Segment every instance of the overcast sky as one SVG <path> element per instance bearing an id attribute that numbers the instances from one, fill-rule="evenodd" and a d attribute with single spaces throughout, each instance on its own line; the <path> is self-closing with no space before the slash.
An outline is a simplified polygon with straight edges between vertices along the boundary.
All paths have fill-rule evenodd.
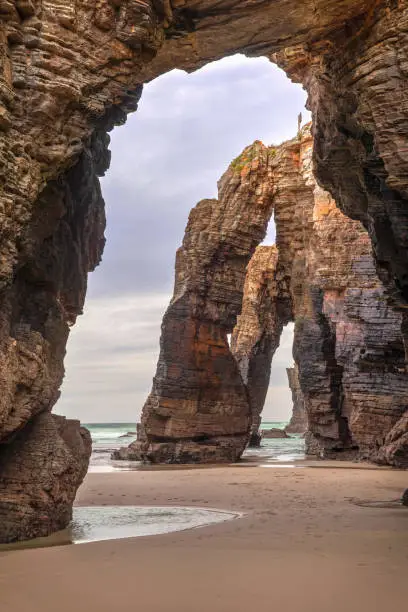
<path id="1" fill-rule="evenodd" d="M 107 241 L 102 263 L 90 277 L 85 312 L 71 332 L 66 361 L 66 375 L 56 412 L 88 422 L 137 421 L 152 382 L 158 354 L 161 319 L 172 293 L 175 251 L 181 243 L 189 211 L 200 199 L 217 196 L 216 183 L 228 165 L 247 145 L 258 139 L 267 144 L 277 144 L 296 135 L 297 115 L 301 110 L 306 121 L 308 114 L 304 109 L 305 95 L 302 89 L 288 80 L 284 73 L 264 58 L 248 59 L 242 56 L 234 56 L 209 65 L 191 75 L 178 71 L 173 71 L 157 79 L 145 87 L 138 111 L 130 116 L 125 126 L 116 129 L 111 135 L 112 164 L 101 184 L 107 207 Z M 292 330 L 286 330 L 272 368 L 271 385 L 264 412 L 265 417 L 275 420 L 289 419 L 291 404 L 285 369 L 291 362 Z M 274 228 L 271 222 L 266 243 L 274 243 Z"/>

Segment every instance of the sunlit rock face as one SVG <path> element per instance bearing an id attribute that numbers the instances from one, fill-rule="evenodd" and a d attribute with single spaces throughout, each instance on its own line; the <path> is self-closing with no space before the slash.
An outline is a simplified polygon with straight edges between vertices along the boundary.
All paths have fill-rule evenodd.
<path id="1" fill-rule="evenodd" d="M 230 350 L 227 335 L 232 332 L 241 306 L 247 264 L 257 245 L 264 237 L 272 211 L 273 193 L 273 181 L 270 176 L 269 150 L 257 141 L 234 161 L 219 182 L 219 199 L 202 201 L 191 211 L 182 246 L 177 253 L 175 283 L 173 298 L 163 320 L 160 347 L 160 355 L 152 391 L 143 409 L 141 434 L 130 452 L 140 451 L 141 458 L 153 462 L 212 462 L 235 461 L 242 453 L 247 442 L 251 419 L 247 390 L 242 380 L 238 366 Z"/>
<path id="2" fill-rule="evenodd" d="M 260 441 L 260 433 L 261 415 L 269 385 L 272 358 L 279 344 L 284 322 L 278 313 L 276 302 L 278 293 L 277 289 L 276 272 L 278 257 L 278 252 L 275 246 L 258 246 L 247 268 L 243 296 L 242 309 L 232 335 L 231 342 L 231 350 L 238 364 L 242 379 L 247 389 L 251 413 L 250 446 L 256 446 Z"/>
<path id="3" fill-rule="evenodd" d="M 98 179 L 109 164 L 106 132 L 125 121 L 127 113 L 136 109 L 143 83 L 175 67 L 191 70 L 234 52 L 268 56 L 307 88 L 314 119 L 315 167 L 320 183 L 329 190 L 344 213 L 363 222 L 374 244 L 376 264 L 387 291 L 387 296 L 397 308 L 408 303 L 407 129 L 405 95 L 407 87 L 407 51 L 406 38 L 408 11 L 405 2 L 361 0 L 265 1 L 189 0 L 101 0 L 94 2 L 63 0 L 4 1 L 0 9 L 0 379 L 0 441 L 11 445 L 15 431 L 23 429 L 36 415 L 50 411 L 59 394 L 68 329 L 82 309 L 88 272 L 98 263 L 103 247 L 104 214 Z M 291 311 L 288 279 L 283 277 L 281 307 Z M 391 449 L 400 438 L 398 426 L 388 441 Z M 404 335 L 408 338 L 408 320 L 402 320 Z"/>
<path id="4" fill-rule="evenodd" d="M 307 414 L 303 394 L 300 387 L 298 367 L 295 363 L 295 366 L 291 368 L 287 368 L 288 381 L 292 396 L 292 405 L 293 405 L 291 418 L 289 424 L 285 427 L 285 431 L 288 433 L 304 434 L 307 430 L 308 424 Z"/>

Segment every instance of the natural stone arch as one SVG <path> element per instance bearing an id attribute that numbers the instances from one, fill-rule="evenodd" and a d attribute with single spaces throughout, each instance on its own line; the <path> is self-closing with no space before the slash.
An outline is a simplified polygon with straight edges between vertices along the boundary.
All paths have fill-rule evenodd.
<path id="1" fill-rule="evenodd" d="M 0 27 L 0 172 L 1 222 L 0 245 L 0 358 L 3 393 L 0 406 L 0 441 L 5 442 L 39 414 L 50 411 L 56 400 L 63 373 L 62 365 L 68 329 L 83 308 L 87 273 L 99 262 L 103 244 L 103 203 L 97 179 L 109 165 L 107 130 L 125 121 L 126 113 L 136 109 L 142 83 L 174 67 L 191 70 L 236 51 L 270 57 L 307 88 L 315 126 L 315 164 L 317 176 L 347 214 L 362 221 L 372 235 L 378 268 L 396 306 L 407 304 L 407 184 L 406 161 L 407 142 L 405 93 L 406 89 L 406 55 L 405 34 L 408 15 L 404 2 L 393 0 L 321 0 L 301 3 L 252 1 L 174 0 L 101 0 L 97 4 L 85 1 L 11 0 L 3 5 Z"/>
<path id="2" fill-rule="evenodd" d="M 322 456 L 353 456 L 405 467 L 408 461 L 406 422 L 408 402 L 408 378 L 405 367 L 400 315 L 386 303 L 384 287 L 376 273 L 370 239 L 360 222 L 354 221 L 342 214 L 329 194 L 316 185 L 312 170 L 312 139 L 309 126 L 304 127 L 296 138 L 277 147 L 266 147 L 258 142 L 244 150 L 219 181 L 219 199 L 200 202 L 191 212 L 183 243 L 176 260 L 176 280 L 173 298 L 163 320 L 160 357 L 151 393 L 143 409 L 141 436 L 123 455 L 159 463 L 233 461 L 240 457 L 251 435 L 256 435 L 268 387 L 271 364 L 285 324 L 295 320 L 294 355 L 308 422 L 307 453 Z M 256 246 L 261 240 L 274 210 L 278 247 Z M 226 336 L 233 330 L 230 348 Z"/>

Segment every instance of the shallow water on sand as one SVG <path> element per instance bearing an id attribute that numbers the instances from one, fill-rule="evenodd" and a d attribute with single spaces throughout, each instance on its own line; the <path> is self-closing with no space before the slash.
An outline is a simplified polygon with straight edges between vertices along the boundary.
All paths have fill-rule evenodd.
<path id="1" fill-rule="evenodd" d="M 70 529 L 72 543 L 82 543 L 105 540 L 123 538 L 155 535 L 184 530 L 227 521 L 238 518 L 240 514 L 221 510 L 187 507 L 158 507 L 124 506 L 102 506 L 98 507 L 78 507 L 74 509 L 74 516 Z"/>
<path id="2" fill-rule="evenodd" d="M 156 506 L 88 506 L 86 507 L 75 507 L 73 511 L 73 520 L 67 529 L 47 537 L 0 546 L 0 550 L 12 550 L 94 542 L 99 541 L 165 534 L 220 523 L 238 518 L 243 514 L 224 510 L 190 507 Z"/>

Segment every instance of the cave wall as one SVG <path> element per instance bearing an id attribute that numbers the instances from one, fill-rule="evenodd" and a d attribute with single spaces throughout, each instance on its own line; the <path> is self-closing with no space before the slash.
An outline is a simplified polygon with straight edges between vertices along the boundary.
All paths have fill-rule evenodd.
<path id="1" fill-rule="evenodd" d="M 68 328 L 82 308 L 86 287 L 86 274 L 98 262 L 103 246 L 103 207 L 97 176 L 109 163 L 106 132 L 125 121 L 127 113 L 136 109 L 143 83 L 175 67 L 193 71 L 208 62 L 238 51 L 254 56 L 265 55 L 278 62 L 294 80 L 301 81 L 307 89 L 314 119 L 315 169 L 320 183 L 331 193 L 344 213 L 363 222 L 372 240 L 377 268 L 393 308 L 402 308 L 402 328 L 407 339 L 408 322 L 404 309 L 407 302 L 407 183 L 406 38 L 408 11 L 404 0 L 308 0 L 288 6 L 288 0 L 264 1 L 166 0 L 77 0 L 5 0 L 0 7 L 0 352 L 1 369 L 0 442 L 7 445 L 37 415 L 50 411 L 59 394 Z M 390 446 L 398 444 L 403 420 L 390 437 Z M 290 309 L 290 297 L 288 291 L 280 306 L 287 314 Z M 84 198 L 82 188 L 94 194 Z"/>
<path id="2" fill-rule="evenodd" d="M 0 478 L 1 519 L 0 542 L 45 535 L 66 526 L 72 514 L 72 505 L 76 491 L 86 473 L 91 449 L 90 435 L 76 422 L 49 414 L 57 401 L 64 374 L 63 360 L 70 327 L 82 311 L 86 292 L 87 273 L 99 263 L 104 244 L 105 215 L 98 177 L 104 172 L 109 162 L 106 133 L 102 131 L 94 133 L 88 146 L 82 153 L 77 163 L 59 181 L 49 181 L 33 208 L 31 222 L 19 238 L 21 261 L 11 284 L 5 286 L 1 294 L 0 341 Z"/>
<path id="3" fill-rule="evenodd" d="M 68 419 L 45 411 L 32 418 L 22 430 L 16 433 L 11 444 L 0 444 L 0 542 L 8 542 L 45 536 L 66 527 L 72 517 L 72 508 L 76 492 L 86 474 L 91 451 L 91 438 L 87 429 L 80 427 L 78 421 Z"/>
<path id="4" fill-rule="evenodd" d="M 408 54 L 406 40 L 408 28 L 408 9 L 405 1 L 396 0 L 387 2 L 372 2 L 369 10 L 359 17 L 349 21 L 323 41 L 317 41 L 307 46 L 290 46 L 272 57 L 293 79 L 303 83 L 309 94 L 308 103 L 313 115 L 314 154 L 315 174 L 320 184 L 332 194 L 338 206 L 346 215 L 363 223 L 371 238 L 378 273 L 386 288 L 388 298 L 395 308 L 401 307 L 405 338 L 406 320 L 405 308 L 408 298 L 408 177 L 407 106 L 406 101 Z"/>

